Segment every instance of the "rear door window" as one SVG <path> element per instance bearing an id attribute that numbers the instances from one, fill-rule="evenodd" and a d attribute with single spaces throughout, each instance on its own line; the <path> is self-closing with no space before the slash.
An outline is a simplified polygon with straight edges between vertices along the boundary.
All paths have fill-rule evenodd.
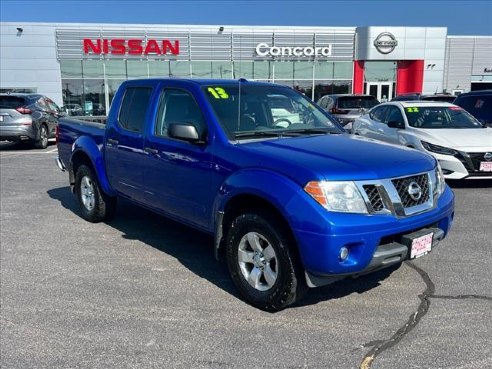
<path id="1" fill-rule="evenodd" d="M 152 87 L 130 87 L 126 89 L 122 102 L 118 120 L 120 126 L 125 129 L 134 132 L 140 133 L 144 131 L 145 121 L 146 116 L 152 91 Z"/>

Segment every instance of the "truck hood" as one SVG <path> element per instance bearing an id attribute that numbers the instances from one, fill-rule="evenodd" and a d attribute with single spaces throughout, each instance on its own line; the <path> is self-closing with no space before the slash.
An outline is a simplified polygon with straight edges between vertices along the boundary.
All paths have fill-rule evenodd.
<path id="1" fill-rule="evenodd" d="M 251 165 L 265 167 L 292 178 L 303 185 L 312 180 L 366 180 L 379 179 L 403 176 L 432 170 L 435 166 L 435 160 L 432 156 L 412 149 L 380 142 L 370 139 L 346 134 L 336 135 L 308 136 L 291 138 L 283 138 L 245 143 L 238 145 L 248 157 Z"/>
<path id="2" fill-rule="evenodd" d="M 477 128 L 475 129 L 416 129 L 417 136 L 423 140 L 433 144 L 468 152 L 473 152 L 492 151 L 492 128 Z"/>

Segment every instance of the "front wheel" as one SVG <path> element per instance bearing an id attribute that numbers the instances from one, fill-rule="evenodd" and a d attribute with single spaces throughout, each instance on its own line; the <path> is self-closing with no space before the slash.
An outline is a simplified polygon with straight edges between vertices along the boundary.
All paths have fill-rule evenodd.
<path id="1" fill-rule="evenodd" d="M 98 222 L 109 219 L 113 216 L 116 206 L 116 198 L 108 196 L 102 191 L 94 174 L 91 168 L 85 165 L 82 165 L 77 169 L 75 181 L 75 190 L 81 212 L 82 217 L 88 221 L 93 222 Z"/>
<path id="2" fill-rule="evenodd" d="M 231 225 L 226 240 L 226 247 L 228 267 L 232 278 L 241 295 L 254 306 L 267 311 L 278 311 L 283 309 L 299 300 L 307 288 L 304 283 L 298 262 L 289 247 L 289 240 L 281 225 L 272 217 L 250 213 L 238 216 Z"/>

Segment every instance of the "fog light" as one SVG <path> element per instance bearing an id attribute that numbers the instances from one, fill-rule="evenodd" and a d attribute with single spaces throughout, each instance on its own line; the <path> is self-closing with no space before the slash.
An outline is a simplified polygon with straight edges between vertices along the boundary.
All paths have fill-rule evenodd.
<path id="1" fill-rule="evenodd" d="M 344 261 L 348 258 L 349 252 L 348 248 L 347 247 L 343 247 L 340 249 L 339 256 L 339 260 L 343 262 Z"/>

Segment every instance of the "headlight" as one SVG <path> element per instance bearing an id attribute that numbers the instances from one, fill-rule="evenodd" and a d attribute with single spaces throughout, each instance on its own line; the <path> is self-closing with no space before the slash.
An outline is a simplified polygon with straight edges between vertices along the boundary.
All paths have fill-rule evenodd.
<path id="1" fill-rule="evenodd" d="M 367 214 L 368 212 L 365 202 L 358 189 L 353 182 L 315 181 L 310 181 L 303 189 L 316 200 L 320 204 L 329 211 L 353 213 L 363 213 Z"/>
<path id="2" fill-rule="evenodd" d="M 459 153 L 455 150 L 448 148 L 436 145 L 424 141 L 420 141 L 425 150 L 439 154 L 450 155 L 454 156 L 455 155 Z"/>
<path id="3" fill-rule="evenodd" d="M 435 190 L 437 193 L 437 197 L 438 197 L 444 192 L 445 186 L 446 185 L 445 182 L 444 176 L 440 165 L 438 161 L 437 162 L 437 166 L 435 171 L 436 179 L 436 186 Z"/>

